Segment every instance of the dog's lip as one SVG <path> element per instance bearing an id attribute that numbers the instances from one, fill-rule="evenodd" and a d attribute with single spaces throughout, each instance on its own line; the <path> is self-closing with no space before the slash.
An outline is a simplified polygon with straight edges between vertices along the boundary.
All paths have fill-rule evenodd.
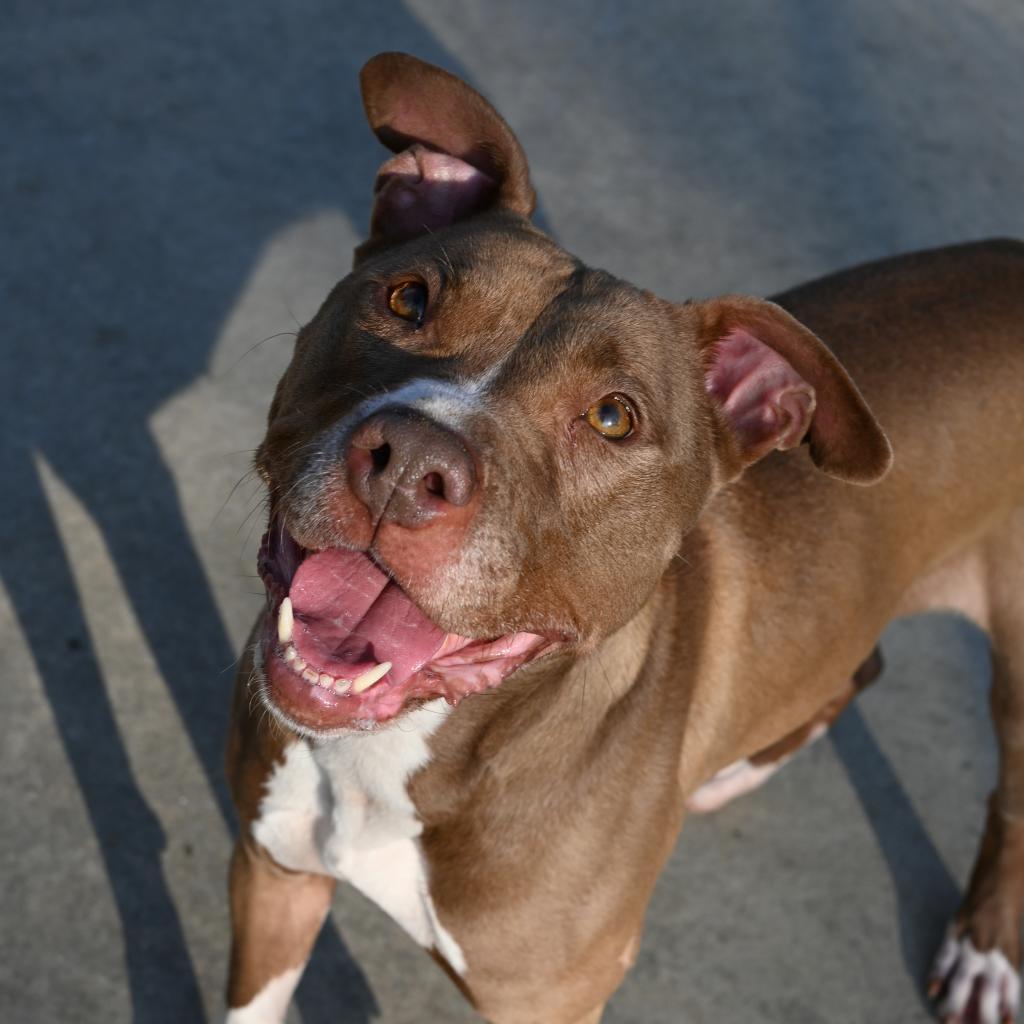
<path id="1" fill-rule="evenodd" d="M 391 684 L 386 675 L 376 684 L 357 694 L 348 689 L 340 693 L 331 686 L 309 682 L 286 663 L 281 648 L 273 642 L 270 630 L 264 634 L 262 696 L 269 709 L 298 731 L 311 735 L 356 728 L 364 729 L 390 720 L 429 700 L 441 698 L 454 707 L 467 696 L 498 685 L 521 665 L 554 649 L 558 642 L 536 634 L 519 634 L 494 641 L 474 641 L 449 658 L 439 658 L 399 684 Z M 494 655 L 493 648 L 505 646 L 507 653 Z"/>
<path id="2" fill-rule="evenodd" d="M 313 736 L 347 730 L 372 728 L 430 700 L 441 698 L 453 707 L 466 697 L 497 686 L 521 666 L 564 645 L 560 637 L 521 632 L 483 640 L 472 640 L 431 661 L 401 682 L 392 682 L 387 671 L 360 693 L 354 692 L 356 683 L 347 682 L 340 690 L 332 679 L 325 683 L 317 669 L 313 681 L 287 662 L 287 648 L 280 645 L 276 625 L 277 614 L 267 611 L 263 639 L 263 673 L 261 697 L 269 709 L 297 731 Z M 305 672 L 313 671 L 311 666 L 303 666 Z"/>
<path id="3" fill-rule="evenodd" d="M 271 521 L 261 540 L 257 558 L 257 571 L 264 585 L 268 612 L 276 614 L 284 597 L 288 595 L 295 572 L 300 564 L 310 557 L 334 552 L 357 554 L 365 559 L 378 571 L 419 611 L 429 618 L 430 614 L 422 608 L 401 582 L 396 574 L 374 549 L 345 544 L 342 540 L 336 545 L 321 547 L 305 545 L 295 538 L 277 516 L 272 516 Z M 284 543 L 292 548 L 287 558 L 295 560 L 281 573 L 271 559 L 271 536 L 276 530 Z M 440 623 L 436 623 L 439 629 L 444 629 L 450 635 L 474 642 L 495 642 L 502 636 L 471 629 L 466 632 L 445 629 Z M 545 633 L 555 639 L 569 641 L 568 634 L 546 629 Z M 527 626 L 521 626 L 517 631 L 533 631 Z"/>
<path id="4" fill-rule="evenodd" d="M 446 630 L 431 621 L 381 562 L 369 553 L 345 548 L 313 549 L 302 547 L 275 516 L 260 547 L 259 570 L 267 590 L 267 607 L 262 639 L 263 677 L 260 694 L 267 706 L 290 726 L 311 735 L 377 724 L 392 718 L 429 699 L 442 698 L 453 706 L 468 695 L 497 686 L 521 665 L 565 645 L 567 637 L 548 631 L 516 630 L 496 636 L 467 636 Z M 366 628 L 348 635 L 344 622 L 354 610 L 358 627 L 369 626 L 370 643 L 344 641 L 345 636 L 365 638 Z M 390 627 L 395 624 L 411 627 L 409 651 Z M 299 589 L 303 610 L 297 616 L 290 597 L 294 583 Z M 385 654 L 381 656 L 374 641 L 374 619 Z M 339 625 L 343 644 L 351 650 L 335 649 Z M 343 575 L 347 580 L 340 593 L 332 588 Z M 300 567 L 317 556 L 320 560 L 303 573 Z M 376 614 L 383 604 L 399 612 Z M 313 636 L 309 636 L 309 616 L 313 616 Z M 329 581 L 319 593 L 318 582 Z M 388 657 L 398 658 L 394 669 Z"/>

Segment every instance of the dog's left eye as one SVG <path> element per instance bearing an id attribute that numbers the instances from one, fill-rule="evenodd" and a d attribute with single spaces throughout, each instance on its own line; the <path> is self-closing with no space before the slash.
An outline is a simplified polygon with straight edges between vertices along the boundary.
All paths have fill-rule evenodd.
<path id="1" fill-rule="evenodd" d="M 391 289 L 388 294 L 388 305 L 391 312 L 404 320 L 414 323 L 417 327 L 421 326 L 425 317 L 428 296 L 426 287 L 422 284 L 417 282 L 406 282 Z"/>
<path id="2" fill-rule="evenodd" d="M 621 395 L 608 395 L 588 408 L 582 416 L 590 426 L 604 437 L 615 440 L 623 439 L 631 434 L 634 428 L 634 414 L 628 402 Z"/>

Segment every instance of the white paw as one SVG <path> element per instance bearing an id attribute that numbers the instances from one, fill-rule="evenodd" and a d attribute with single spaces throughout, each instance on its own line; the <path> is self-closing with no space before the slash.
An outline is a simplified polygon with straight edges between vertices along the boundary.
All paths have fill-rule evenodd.
<path id="1" fill-rule="evenodd" d="M 948 1024 L 1006 1024 L 1016 1019 L 1020 998 L 1020 976 L 1001 951 L 995 949 L 982 953 L 975 948 L 969 937 L 957 938 L 951 928 L 933 964 L 928 993 L 937 1000 L 937 1011 L 940 1019 Z"/>

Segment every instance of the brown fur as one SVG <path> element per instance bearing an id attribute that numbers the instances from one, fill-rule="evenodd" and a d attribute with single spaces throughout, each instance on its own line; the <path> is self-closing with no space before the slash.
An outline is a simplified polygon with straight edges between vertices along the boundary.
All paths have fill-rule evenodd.
<path id="1" fill-rule="evenodd" d="M 1004 766 L 986 841 L 959 927 L 1020 963 L 1011 935 L 1019 919 L 1024 862 L 1017 818 L 1024 813 L 1024 680 L 1021 675 L 1024 466 L 1024 246 L 998 241 L 899 258 L 813 282 L 767 303 L 732 299 L 675 306 L 582 265 L 527 223 L 522 205 L 533 197 L 515 139 L 450 76 L 439 78 L 408 58 L 383 57 L 363 80 L 387 84 L 366 102 L 378 135 L 396 151 L 412 140 L 464 157 L 481 137 L 499 187 L 475 214 L 441 231 L 391 245 L 379 217 L 372 242 L 298 339 L 294 360 L 278 388 L 258 463 L 293 534 L 307 547 L 371 545 L 416 603 L 445 629 L 487 637 L 516 628 L 557 631 L 568 639 L 560 652 L 522 668 L 493 692 L 465 701 L 431 739 L 432 760 L 411 782 L 436 912 L 465 952 L 470 970 L 459 983 L 486 1019 L 505 1024 L 594 1022 L 629 965 L 651 890 L 677 835 L 686 796 L 726 764 L 792 742 L 817 715 L 837 713 L 888 620 L 932 605 L 983 606 L 997 652 L 996 712 Z M 458 546 L 371 521 L 340 473 L 310 472 L 310 450 L 345 444 L 342 425 L 367 394 L 422 377 L 463 384 L 494 368 L 485 406 L 462 423 L 486 476 L 472 535 Z M 280 966 L 301 962 L 330 894 L 328 882 L 273 872 L 246 838 L 265 778 L 292 737 L 259 722 L 245 665 L 239 677 L 229 768 L 244 834 L 232 877 L 236 942 L 230 1002 L 241 1006 Z M 750 467 L 704 387 L 706 353 L 734 322 L 755 330 L 813 384 L 819 402 L 805 448 L 770 454 Z M 636 436 L 613 448 L 578 419 L 581 408 L 615 390 L 638 395 L 642 422 Z M 379 297 L 388 284 L 411 276 L 426 283 L 436 303 L 422 331 L 387 315 Z M 421 114 L 397 82 L 411 72 L 425 105 L 437 89 L 454 124 L 462 99 L 472 108 L 468 136 L 446 123 L 424 140 Z M 271 965 L 264 914 L 304 883 L 303 910 Z M 954 563 L 969 586 L 948 586 Z"/>

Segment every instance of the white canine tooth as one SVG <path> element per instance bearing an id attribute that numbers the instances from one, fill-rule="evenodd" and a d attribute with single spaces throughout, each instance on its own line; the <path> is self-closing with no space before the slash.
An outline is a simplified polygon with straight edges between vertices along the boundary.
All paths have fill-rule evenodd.
<path id="1" fill-rule="evenodd" d="M 354 693 L 361 693 L 368 689 L 381 679 L 390 671 L 393 663 L 387 662 L 383 662 L 359 676 L 352 683 L 352 689 Z"/>
<path id="2" fill-rule="evenodd" d="M 301 674 L 304 680 L 314 685 L 319 683 L 319 673 L 313 669 L 305 668 Z"/>
<path id="3" fill-rule="evenodd" d="M 351 684 L 349 680 L 341 679 L 336 679 L 334 683 L 334 689 L 336 693 L 343 694 L 349 690 Z"/>
<path id="4" fill-rule="evenodd" d="M 293 633 L 294 619 L 293 607 L 290 598 L 286 596 L 282 601 L 279 610 L 277 626 L 278 639 L 282 646 L 288 645 L 291 641 Z"/>

